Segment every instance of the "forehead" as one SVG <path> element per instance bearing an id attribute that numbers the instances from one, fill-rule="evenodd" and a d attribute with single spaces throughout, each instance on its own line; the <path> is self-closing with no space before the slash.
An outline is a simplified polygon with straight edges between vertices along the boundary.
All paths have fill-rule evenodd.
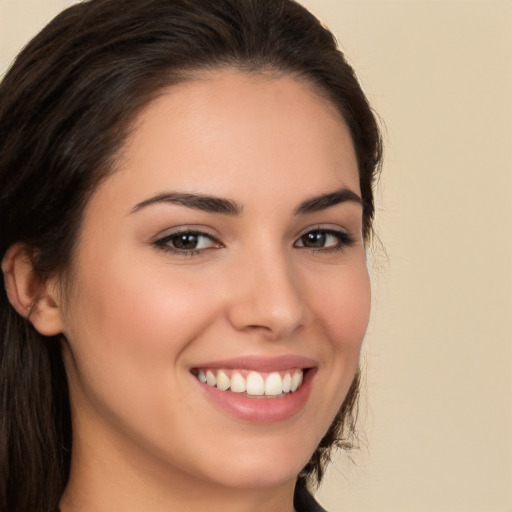
<path id="1" fill-rule="evenodd" d="M 228 70 L 207 73 L 166 90 L 143 110 L 134 122 L 131 132 L 118 161 L 119 171 L 113 175 L 133 188 L 139 193 L 154 193 L 170 187 L 196 192 L 243 195 L 260 187 L 284 188 L 292 193 L 294 188 L 313 187 L 311 195 L 346 186 L 359 193 L 359 182 L 356 158 L 350 134 L 345 122 L 334 105 L 315 91 L 306 81 L 287 76 L 264 74 L 249 74 Z"/>

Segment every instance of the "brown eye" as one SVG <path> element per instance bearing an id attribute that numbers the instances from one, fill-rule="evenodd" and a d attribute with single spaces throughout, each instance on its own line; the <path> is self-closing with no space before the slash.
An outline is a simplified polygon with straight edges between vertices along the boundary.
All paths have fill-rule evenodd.
<path id="1" fill-rule="evenodd" d="M 220 243 L 211 236 L 205 233 L 192 231 L 182 231 L 178 232 L 172 233 L 156 241 L 155 245 L 163 250 L 185 254 L 193 254 L 203 250 L 220 246 Z"/>
<path id="2" fill-rule="evenodd" d="M 200 241 L 200 237 L 196 234 L 189 233 L 185 234 L 181 234 L 173 236 L 167 243 L 172 245 L 174 248 L 182 250 L 190 250 L 197 249 Z"/>
<path id="3" fill-rule="evenodd" d="M 297 247 L 315 249 L 323 249 L 327 250 L 336 249 L 341 249 L 352 244 L 353 244 L 353 238 L 347 233 L 343 231 L 324 229 L 317 229 L 308 232 L 301 236 L 294 245 Z"/>
<path id="4" fill-rule="evenodd" d="M 301 237 L 302 246 L 307 247 L 316 248 L 325 247 L 327 238 L 327 234 L 325 232 L 315 231 L 314 232 L 310 232 L 306 234 Z"/>

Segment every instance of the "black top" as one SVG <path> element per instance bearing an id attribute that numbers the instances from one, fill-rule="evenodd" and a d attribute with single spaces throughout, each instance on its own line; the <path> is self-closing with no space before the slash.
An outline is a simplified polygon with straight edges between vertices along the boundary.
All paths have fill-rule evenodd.
<path id="1" fill-rule="evenodd" d="M 326 512 L 316 501 L 307 490 L 300 486 L 297 486 L 295 490 L 294 501 L 294 507 L 297 512 Z"/>

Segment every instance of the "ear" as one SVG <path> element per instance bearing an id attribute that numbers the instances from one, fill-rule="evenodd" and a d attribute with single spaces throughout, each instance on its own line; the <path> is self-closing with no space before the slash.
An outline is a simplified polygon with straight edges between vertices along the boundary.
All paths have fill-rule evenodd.
<path id="1" fill-rule="evenodd" d="M 51 336 L 61 333 L 63 329 L 58 293 L 57 279 L 42 279 L 36 275 L 33 267 L 30 248 L 24 243 L 15 243 L 8 249 L 2 261 L 2 269 L 7 295 L 12 305 L 20 315 L 28 319 L 39 333 L 47 336 Z"/>

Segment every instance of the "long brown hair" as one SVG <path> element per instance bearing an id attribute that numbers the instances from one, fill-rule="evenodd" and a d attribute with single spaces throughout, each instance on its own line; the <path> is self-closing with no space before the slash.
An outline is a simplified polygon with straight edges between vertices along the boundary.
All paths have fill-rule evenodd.
<path id="1" fill-rule="evenodd" d="M 352 70 L 337 47 L 334 36 L 308 11 L 293 0 L 89 0 L 66 9 L 45 28 L 21 52 L 0 85 L 0 259 L 11 245 L 21 241 L 31 248 L 34 270 L 43 277 L 67 269 L 78 234 L 83 208 L 97 184 L 115 169 L 115 158 L 137 113 L 165 88 L 187 79 L 188 73 L 220 67 L 230 67 L 248 72 L 266 70 L 289 74 L 305 79 L 338 108 L 349 128 L 357 155 L 363 204 L 363 227 L 366 240 L 370 239 L 374 207 L 372 187 L 381 161 L 381 140 L 377 122 Z M 60 349 L 60 339 L 42 336 L 10 304 L 2 285 L 0 293 L 0 510 L 23 512 L 55 512 L 68 478 L 72 440 L 68 390 Z M 354 428 L 354 411 L 358 390 L 358 374 L 337 417 L 298 480 L 304 485 L 319 482 L 333 446 L 347 447 Z"/>

